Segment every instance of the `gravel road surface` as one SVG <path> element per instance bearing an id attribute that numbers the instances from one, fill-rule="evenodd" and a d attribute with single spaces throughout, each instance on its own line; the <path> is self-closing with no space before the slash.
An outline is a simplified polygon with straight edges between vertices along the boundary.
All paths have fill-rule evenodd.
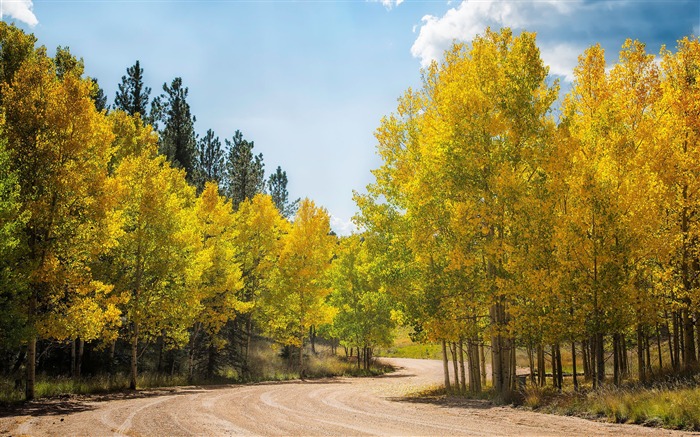
<path id="1" fill-rule="evenodd" d="M 351 378 L 267 383 L 237 386 L 205 387 L 187 387 L 34 402 L 0 417 L 0 435 L 113 436 L 173 436 L 186 435 L 209 436 L 238 435 L 310 436 L 325 435 L 434 436 L 463 435 L 480 436 L 513 435 L 517 436 L 582 435 L 610 436 L 685 435 L 677 432 L 631 425 L 608 424 L 576 418 L 541 414 L 517 408 L 494 406 L 485 401 L 420 401 L 406 396 L 420 389 L 440 384 L 442 377 L 441 362 L 431 360 L 385 359 L 400 370 L 394 373 L 374 378 Z"/>

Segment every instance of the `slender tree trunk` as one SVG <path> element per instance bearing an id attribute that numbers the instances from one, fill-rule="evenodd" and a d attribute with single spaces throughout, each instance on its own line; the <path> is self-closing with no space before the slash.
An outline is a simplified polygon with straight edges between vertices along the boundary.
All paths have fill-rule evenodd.
<path id="1" fill-rule="evenodd" d="M 582 354 L 583 366 L 584 380 L 591 380 L 591 368 L 589 358 L 589 341 L 582 341 Z"/>
<path id="2" fill-rule="evenodd" d="M 481 352 L 483 352 L 483 343 L 477 338 L 470 342 L 468 355 L 469 359 L 470 385 L 470 391 L 473 393 L 480 393 L 483 386 L 482 382 L 485 374 L 480 367 L 481 367 L 480 363 L 482 358 Z"/>
<path id="3" fill-rule="evenodd" d="M 84 352 L 84 347 L 85 341 L 81 338 L 80 337 L 78 344 L 78 350 L 76 366 L 76 378 L 79 379 L 81 378 L 81 373 L 82 363 Z"/>
<path id="4" fill-rule="evenodd" d="M 672 338 L 673 336 L 672 331 L 669 325 L 668 318 L 669 318 L 667 310 L 664 310 L 664 323 L 666 328 L 669 352 L 671 367 L 675 372 L 676 366 L 674 358 L 674 354 Z"/>
<path id="5" fill-rule="evenodd" d="M 527 350 L 528 356 L 529 365 L 530 381 L 531 385 L 535 386 L 536 382 L 535 377 L 534 358 L 534 354 L 532 344 L 530 343 Z"/>
<path id="6" fill-rule="evenodd" d="M 597 387 L 603 386 L 605 379 L 605 372 L 604 349 L 604 337 L 602 333 L 596 333 L 596 371 Z"/>
<path id="7" fill-rule="evenodd" d="M 315 355 L 316 354 L 315 343 L 315 329 L 313 325 L 312 324 L 309 328 L 309 332 L 308 336 L 310 341 L 311 353 Z"/>
<path id="8" fill-rule="evenodd" d="M 136 390 L 137 376 L 137 360 L 138 356 L 137 352 L 138 344 L 139 328 L 137 324 L 134 324 L 134 331 L 132 336 L 131 347 L 131 364 L 130 383 L 130 387 L 132 390 Z"/>
<path id="9" fill-rule="evenodd" d="M 110 347 L 108 359 L 109 361 L 108 365 L 108 369 L 110 376 L 114 376 L 114 363 L 115 357 L 116 341 L 118 340 L 113 340 L 115 341 L 111 342 Z"/>
<path id="10" fill-rule="evenodd" d="M 71 355 L 70 370 L 70 374 L 71 378 L 75 379 L 76 377 L 76 339 L 71 339 Z"/>
<path id="11" fill-rule="evenodd" d="M 216 365 L 217 351 L 216 347 L 212 341 L 208 348 L 207 365 L 207 378 L 212 379 L 215 373 L 216 369 Z M 291 357 L 292 352 L 290 348 L 289 353 Z"/>
<path id="12" fill-rule="evenodd" d="M 467 393 L 466 380 L 465 366 L 464 359 L 464 341 L 460 338 L 458 346 L 460 374 L 461 378 L 461 393 Z M 470 378 L 472 375 L 472 371 L 470 367 Z M 472 346 L 468 346 L 468 348 L 470 347 Z M 471 387 L 471 382 L 470 385 Z"/>
<path id="13" fill-rule="evenodd" d="M 648 373 L 650 377 L 653 377 L 653 372 L 651 360 L 651 356 L 649 340 L 649 336 L 648 336 L 645 331 L 644 335 L 644 339 L 646 356 L 647 374 Z"/>
<path id="14" fill-rule="evenodd" d="M 562 367 L 561 350 L 560 345 L 558 342 L 556 345 L 556 361 L 557 365 L 558 387 L 560 391 L 561 391 L 563 387 L 563 372 Z"/>
<path id="15" fill-rule="evenodd" d="M 685 367 L 685 357 L 686 355 L 684 341 L 685 343 L 685 335 L 683 319 L 682 311 L 679 311 L 677 315 L 678 321 L 679 330 L 680 354 L 680 363 Z"/>
<path id="16" fill-rule="evenodd" d="M 629 371 L 628 349 L 627 348 L 627 339 L 625 334 L 620 334 L 620 340 L 622 355 L 622 377 L 628 377 L 630 372 Z"/>
<path id="17" fill-rule="evenodd" d="M 454 384 L 455 390 L 457 393 L 460 389 L 460 385 L 458 368 L 457 349 L 457 345 L 453 341 L 450 345 L 450 348 L 452 357 L 454 376 Z"/>
<path id="18" fill-rule="evenodd" d="M 480 339 L 478 342 L 479 353 L 480 363 L 481 387 L 485 387 L 487 378 L 486 364 L 486 360 L 485 347 L 483 339 Z"/>
<path id="19" fill-rule="evenodd" d="M 502 300 L 492 305 L 491 310 L 491 320 L 497 331 L 492 338 L 492 380 L 494 389 L 503 402 L 508 403 L 511 401 L 513 392 L 513 382 L 516 376 L 512 374 L 513 344 L 512 339 L 508 338 L 498 331 L 507 325 L 505 304 Z"/>
<path id="20" fill-rule="evenodd" d="M 574 390 L 577 391 L 579 390 L 578 378 L 577 373 L 577 365 L 576 346 L 576 342 L 572 340 L 571 344 L 572 360 L 572 366 L 573 380 Z"/>
<path id="21" fill-rule="evenodd" d="M 538 378 L 538 382 L 539 386 L 544 387 L 546 384 L 546 368 L 545 359 L 544 348 L 541 344 L 537 344 L 537 356 Z"/>
<path id="22" fill-rule="evenodd" d="M 36 354 L 37 340 L 36 336 L 32 335 L 28 342 L 27 353 L 26 379 L 25 394 L 25 398 L 29 401 L 35 399 L 35 386 L 36 364 Z"/>
<path id="23" fill-rule="evenodd" d="M 657 342 L 658 359 L 659 367 L 660 372 L 663 372 L 662 350 L 661 345 L 661 338 L 660 327 L 657 322 L 656 338 Z"/>
<path id="24" fill-rule="evenodd" d="M 642 383 L 646 381 L 646 376 L 645 372 L 646 368 L 644 361 L 644 345 L 642 329 L 641 325 L 637 325 L 637 353 L 638 369 L 638 373 L 639 379 Z"/>
<path id="25" fill-rule="evenodd" d="M 613 382 L 615 386 L 620 386 L 620 350 L 621 348 L 619 344 L 619 336 L 617 333 L 613 335 L 613 365 L 614 369 L 613 376 Z"/>
<path id="26" fill-rule="evenodd" d="M 158 374 L 162 374 L 164 369 L 164 335 L 162 334 L 158 336 L 157 343 L 158 355 L 157 368 L 157 372 Z"/>
<path id="27" fill-rule="evenodd" d="M 678 371 L 680 368 L 680 329 L 678 321 L 678 315 L 675 310 L 672 314 L 673 336 L 673 347 L 674 367 L 674 371 Z"/>
<path id="28" fill-rule="evenodd" d="M 246 375 L 250 375 L 249 360 L 249 354 L 251 342 L 252 332 L 252 318 L 249 313 L 246 316 L 245 335 L 246 333 L 245 346 L 245 350 L 243 356 L 243 370 Z M 300 372 L 304 371 L 303 370 L 303 331 L 301 337 L 300 360 Z"/>
<path id="29" fill-rule="evenodd" d="M 556 355 L 555 345 L 551 345 L 551 359 L 552 377 L 553 387 L 558 388 L 558 382 L 559 380 L 557 372 Z"/>
<path id="30" fill-rule="evenodd" d="M 685 368 L 688 369 L 694 368 L 697 363 L 697 360 L 695 350 L 694 323 L 691 312 L 685 308 L 682 312 L 684 337 L 683 342 L 684 346 L 683 351 L 683 359 Z M 690 301 L 688 299 L 688 305 L 690 305 Z"/>
<path id="31" fill-rule="evenodd" d="M 447 350 L 446 341 L 442 339 L 442 346 L 443 364 L 444 378 L 445 388 L 448 393 L 452 390 L 451 389 L 449 374 L 449 370 Z"/>

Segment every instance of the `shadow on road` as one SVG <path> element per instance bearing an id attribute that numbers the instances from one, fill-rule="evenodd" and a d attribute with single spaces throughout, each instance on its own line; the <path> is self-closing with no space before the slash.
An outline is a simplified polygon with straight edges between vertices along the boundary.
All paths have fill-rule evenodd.
<path id="1" fill-rule="evenodd" d="M 165 396 L 178 396 L 195 394 L 218 390 L 231 389 L 254 385 L 313 384 L 347 384 L 351 382 L 336 378 L 320 378 L 322 379 L 278 381 L 270 381 L 246 384 L 231 384 L 175 387 L 157 388 L 135 390 L 127 390 L 102 394 L 80 395 L 64 395 L 51 398 L 42 399 L 10 406 L 0 406 L 0 418 L 19 416 L 30 416 L 34 417 L 49 416 L 60 416 L 73 414 L 96 409 L 99 403 L 113 401 L 160 397 Z"/>
<path id="2" fill-rule="evenodd" d="M 427 394 L 417 394 L 419 395 L 386 398 L 387 400 L 395 402 L 403 402 L 435 405 L 440 407 L 449 408 L 474 409 L 485 410 L 497 407 L 489 400 L 472 399 L 462 398 L 464 397 Z"/>
<path id="3" fill-rule="evenodd" d="M 150 398 L 162 396 L 170 396 L 187 395 L 206 391 L 201 387 L 181 387 L 177 388 L 146 389 L 134 391 L 130 390 L 101 394 L 83 395 L 64 395 L 51 398 L 36 400 L 12 406 L 0 406 L 0 418 L 16 416 L 52 416 L 67 415 L 97 409 L 97 403 L 130 399 Z"/>

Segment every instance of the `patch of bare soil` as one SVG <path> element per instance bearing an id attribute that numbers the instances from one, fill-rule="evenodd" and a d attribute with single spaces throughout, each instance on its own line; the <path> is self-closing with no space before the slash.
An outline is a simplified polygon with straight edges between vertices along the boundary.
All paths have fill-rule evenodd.
<path id="1" fill-rule="evenodd" d="M 547 415 L 509 407 L 496 406 L 487 401 L 451 399 L 417 401 L 411 394 L 439 384 L 442 378 L 440 361 L 403 359 L 385 359 L 388 363 L 398 368 L 398 372 L 373 378 L 345 378 L 236 386 L 194 387 L 121 393 L 99 396 L 75 397 L 30 403 L 16 410 L 0 415 L 0 435 L 122 435 L 127 436 L 216 435 L 380 435 L 402 436 L 471 435 L 479 436 L 512 435 L 524 436 L 577 435 L 615 436 L 688 435 L 692 434 L 638 426 L 602 423 L 578 418 Z"/>

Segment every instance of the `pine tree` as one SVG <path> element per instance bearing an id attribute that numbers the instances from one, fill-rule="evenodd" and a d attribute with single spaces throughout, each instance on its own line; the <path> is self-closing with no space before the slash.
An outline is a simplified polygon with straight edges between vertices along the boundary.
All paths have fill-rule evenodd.
<path id="1" fill-rule="evenodd" d="M 159 152 L 167 158 L 173 166 L 184 169 L 186 173 L 186 178 L 189 183 L 193 183 L 195 179 L 196 151 L 196 139 L 194 129 L 196 118 L 192 116 L 187 100 L 188 94 L 188 88 L 182 86 L 182 78 L 176 77 L 169 86 L 164 82 L 163 87 L 164 94 L 154 99 L 152 107 L 152 116 L 156 129 L 160 134 Z M 163 127 L 159 130 L 158 121 L 163 122 Z"/>
<path id="2" fill-rule="evenodd" d="M 109 109 L 107 103 L 107 98 L 105 94 L 103 89 L 99 85 L 97 78 L 91 78 L 93 85 L 93 89 L 91 95 L 97 111 L 101 112 Z"/>
<path id="3" fill-rule="evenodd" d="M 139 114 L 144 121 L 148 119 L 148 114 L 147 110 L 151 88 L 144 86 L 143 79 L 143 70 L 140 66 L 138 59 L 132 67 L 127 68 L 127 75 L 123 76 L 121 83 L 115 97 L 114 106 L 117 109 L 121 109 L 131 115 Z"/>
<path id="4" fill-rule="evenodd" d="M 283 171 L 279 165 L 274 173 L 271 174 L 267 182 L 267 189 L 275 204 L 282 215 L 287 218 L 293 217 L 296 213 L 300 199 L 297 199 L 292 202 L 289 202 L 289 194 L 287 188 L 288 179 L 285 171 Z"/>
<path id="5" fill-rule="evenodd" d="M 204 137 L 198 139 L 197 144 L 195 185 L 200 193 L 204 188 L 206 182 L 215 182 L 218 186 L 222 180 L 224 171 L 224 152 L 218 136 L 216 136 L 213 130 L 209 129 Z"/>
<path id="6" fill-rule="evenodd" d="M 234 210 L 237 210 L 239 204 L 248 199 L 252 199 L 256 194 L 264 192 L 265 184 L 263 154 L 253 155 L 254 142 L 243 139 L 242 133 L 237 130 L 234 135 L 231 142 L 227 138 L 225 142 L 229 150 L 228 156 L 225 163 L 225 193 L 232 201 Z"/>

